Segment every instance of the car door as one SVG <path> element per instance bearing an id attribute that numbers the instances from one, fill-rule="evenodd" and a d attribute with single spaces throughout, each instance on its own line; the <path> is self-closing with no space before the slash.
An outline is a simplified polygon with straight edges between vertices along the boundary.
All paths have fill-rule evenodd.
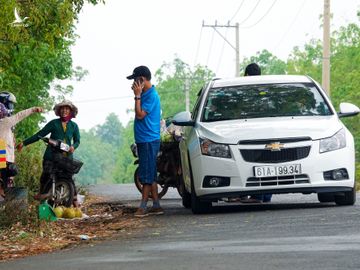
<path id="1" fill-rule="evenodd" d="M 194 127 L 190 126 L 186 126 L 185 128 L 184 126 L 184 132 L 183 139 L 179 144 L 181 160 L 183 176 L 184 183 L 187 190 L 191 192 L 191 167 L 189 153 L 189 142 L 193 131 L 194 133 Z M 192 120 L 195 121 L 199 112 L 201 103 L 201 100 L 203 96 L 203 89 L 205 89 L 206 88 L 202 88 L 198 93 L 198 97 L 191 115 Z M 195 125 L 196 127 L 196 122 Z"/>

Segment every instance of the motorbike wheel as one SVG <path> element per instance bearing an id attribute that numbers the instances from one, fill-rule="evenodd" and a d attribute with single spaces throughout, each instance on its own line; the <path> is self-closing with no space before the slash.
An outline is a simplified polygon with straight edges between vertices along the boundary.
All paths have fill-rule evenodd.
<path id="1" fill-rule="evenodd" d="M 139 168 L 137 167 L 134 173 L 134 182 L 139 192 L 142 193 L 143 186 L 140 182 L 138 175 L 138 172 Z M 158 195 L 159 199 L 160 199 L 166 194 L 168 190 L 168 186 L 164 185 L 157 184 L 160 189 L 160 192 L 159 190 Z M 152 196 L 150 193 L 149 198 L 152 198 Z"/>
<path id="2" fill-rule="evenodd" d="M 48 199 L 48 203 L 52 206 L 57 206 L 61 205 L 67 207 L 69 207 L 73 205 L 73 201 L 75 192 L 75 188 L 74 184 L 68 181 L 64 180 L 57 180 L 55 184 L 55 191 L 54 198 L 52 199 Z M 52 186 L 52 182 L 51 182 L 47 185 L 46 189 L 46 193 L 51 193 Z"/>

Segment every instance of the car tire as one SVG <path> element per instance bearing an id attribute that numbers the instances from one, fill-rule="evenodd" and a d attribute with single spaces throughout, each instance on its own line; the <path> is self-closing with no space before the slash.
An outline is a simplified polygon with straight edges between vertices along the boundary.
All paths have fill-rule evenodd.
<path id="1" fill-rule="evenodd" d="M 334 202 L 335 200 L 335 198 L 334 193 L 318 193 L 317 195 L 319 202 L 323 203 Z"/>
<path id="2" fill-rule="evenodd" d="M 191 209 L 194 215 L 195 214 L 205 214 L 210 212 L 212 208 L 212 203 L 210 202 L 200 200 L 196 194 L 195 191 L 193 179 L 191 164 L 189 158 L 189 165 L 191 181 Z"/>
<path id="3" fill-rule="evenodd" d="M 356 187 L 355 184 L 351 191 L 344 192 L 343 194 L 339 195 L 335 195 L 335 203 L 338 205 L 354 205 L 356 201 Z"/>
<path id="4" fill-rule="evenodd" d="M 191 193 L 189 193 L 186 189 L 185 184 L 184 186 L 183 180 L 181 184 L 183 186 L 182 189 L 183 193 L 182 191 L 182 204 L 185 208 L 190 209 L 191 207 Z"/>

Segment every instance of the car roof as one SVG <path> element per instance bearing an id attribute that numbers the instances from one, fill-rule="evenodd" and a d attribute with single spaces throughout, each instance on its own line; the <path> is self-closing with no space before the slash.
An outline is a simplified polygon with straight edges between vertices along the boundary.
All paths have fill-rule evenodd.
<path id="1" fill-rule="evenodd" d="M 262 75 L 258 76 L 249 76 L 229 78 L 215 79 L 214 78 L 213 83 L 212 88 L 240 85 L 251 85 L 262 84 L 285 83 L 308 83 L 313 82 L 310 77 L 301 75 Z"/>

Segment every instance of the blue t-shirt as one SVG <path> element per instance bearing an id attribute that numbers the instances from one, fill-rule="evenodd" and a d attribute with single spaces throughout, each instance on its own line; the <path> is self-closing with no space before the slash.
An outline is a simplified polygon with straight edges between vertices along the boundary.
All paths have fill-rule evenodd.
<path id="1" fill-rule="evenodd" d="M 153 85 L 151 88 L 141 94 L 141 106 L 142 110 L 146 112 L 147 114 L 143 119 L 139 119 L 135 118 L 134 126 L 135 142 L 138 143 L 151 142 L 160 139 L 160 124 L 161 110 L 160 99 Z"/>

